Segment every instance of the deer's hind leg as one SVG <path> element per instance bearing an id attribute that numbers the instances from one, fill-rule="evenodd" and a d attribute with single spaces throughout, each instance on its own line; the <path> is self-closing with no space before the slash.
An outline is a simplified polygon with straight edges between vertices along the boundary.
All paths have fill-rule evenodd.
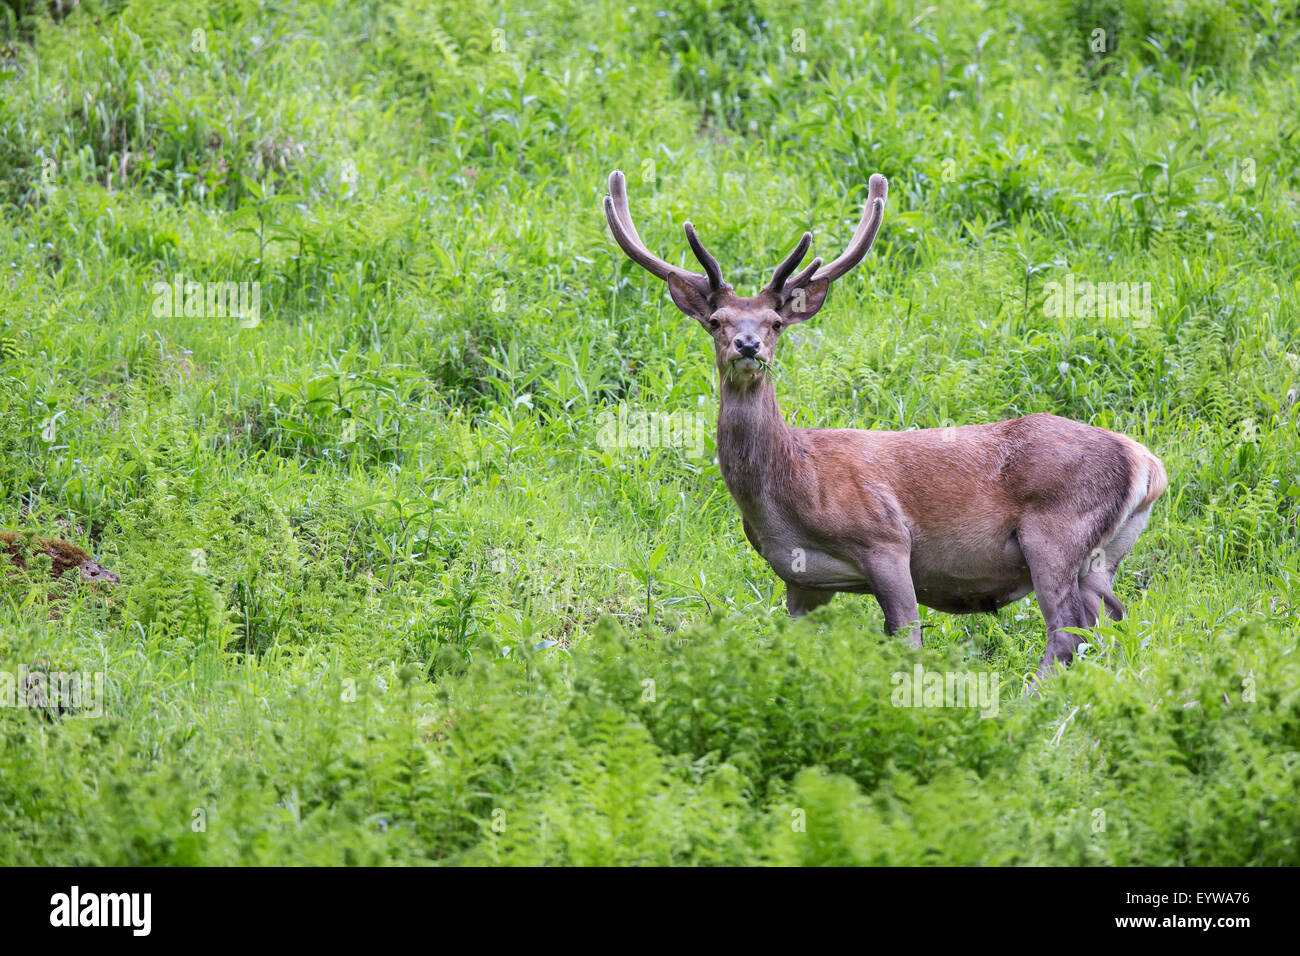
<path id="1" fill-rule="evenodd" d="M 1099 621 L 1103 605 L 1109 617 L 1114 621 L 1123 620 L 1124 608 L 1112 591 L 1118 564 L 1107 555 L 1104 548 L 1097 548 L 1088 556 L 1080 570 L 1078 579 L 1081 597 L 1085 607 L 1085 626 L 1095 626 Z"/>
<path id="2" fill-rule="evenodd" d="M 1099 621 L 1100 609 L 1103 604 L 1108 616 L 1113 620 L 1118 621 L 1123 619 L 1125 612 L 1123 605 L 1113 593 L 1113 586 L 1119 564 L 1132 548 L 1147 522 L 1151 510 L 1149 506 L 1132 514 L 1111 539 L 1098 547 L 1090 554 L 1079 572 L 1080 588 L 1089 609 L 1090 627 Z"/>
<path id="3" fill-rule="evenodd" d="M 1045 652 L 1037 671 L 1037 680 L 1044 679 L 1055 664 L 1070 664 L 1075 651 L 1084 639 L 1066 628 L 1085 628 L 1095 626 L 1102 599 L 1099 592 L 1082 587 L 1080 570 L 1091 550 L 1086 543 L 1060 540 L 1058 529 L 1062 523 L 1046 516 L 1025 518 L 1018 530 L 1019 543 L 1030 570 L 1033 587 L 1047 627 L 1047 639 Z"/>
<path id="4" fill-rule="evenodd" d="M 1123 606 L 1113 592 L 1114 572 L 1093 571 L 1082 574 L 1079 579 L 1080 594 L 1085 606 L 1085 626 L 1094 626 L 1099 622 L 1101 610 L 1104 605 L 1108 617 L 1115 621 L 1123 620 L 1125 610 Z"/>

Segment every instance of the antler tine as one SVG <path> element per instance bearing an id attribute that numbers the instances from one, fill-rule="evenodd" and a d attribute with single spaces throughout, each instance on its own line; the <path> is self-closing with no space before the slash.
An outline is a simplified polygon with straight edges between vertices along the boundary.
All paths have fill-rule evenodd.
<path id="1" fill-rule="evenodd" d="M 706 276 L 677 267 L 658 257 L 649 250 L 637 232 L 630 213 L 624 174 L 617 169 L 609 175 L 609 194 L 604 199 L 604 211 L 612 233 L 617 243 L 632 260 L 658 278 L 666 281 L 670 275 L 677 275 L 701 285 L 708 281 Z"/>
<path id="2" fill-rule="evenodd" d="M 793 251 L 778 265 L 771 280 L 766 287 L 769 291 L 780 293 L 784 290 L 786 282 L 790 275 L 803 259 L 811 244 L 812 236 L 810 232 L 805 232 Z"/>
<path id="3" fill-rule="evenodd" d="M 807 284 L 812 278 L 823 263 L 822 257 L 815 257 L 804 270 L 787 283 L 787 287 L 791 289 L 797 289 Z"/>
<path id="4" fill-rule="evenodd" d="M 881 174 L 874 174 L 870 177 L 868 198 L 861 221 L 844 253 L 814 275 L 814 281 L 823 279 L 832 281 L 839 278 L 857 265 L 871 248 L 883 220 L 883 212 L 888 190 L 887 180 Z"/>
<path id="5" fill-rule="evenodd" d="M 710 291 L 716 291 L 724 287 L 720 267 L 717 261 L 704 247 L 697 235 L 692 223 L 688 220 L 684 225 L 684 230 L 689 244 L 696 258 L 704 268 L 710 284 Z"/>

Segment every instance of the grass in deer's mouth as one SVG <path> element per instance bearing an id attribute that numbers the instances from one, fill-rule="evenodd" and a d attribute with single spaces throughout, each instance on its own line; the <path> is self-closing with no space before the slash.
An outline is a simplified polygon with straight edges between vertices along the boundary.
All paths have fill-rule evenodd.
<path id="1" fill-rule="evenodd" d="M 773 376 L 775 371 L 774 364 L 764 359 L 757 357 L 737 357 L 727 364 L 725 376 L 728 381 L 737 381 L 742 375 L 748 378 L 753 378 L 759 375 L 766 376 Z M 742 363 L 752 363 L 747 366 L 742 366 Z"/>
<path id="2" fill-rule="evenodd" d="M 1300 171 L 1292 161 L 1300 22 L 1204 5 L 1039 0 L 1011 5 L 964 0 L 918 29 L 914 3 L 827 0 L 803 54 L 786 41 L 810 19 L 806 7 L 779 3 L 449 2 L 210 4 L 207 53 L 189 51 L 190 4 L 114 0 L 0 41 L 0 528 L 76 543 L 128 582 L 109 588 L 74 579 L 0 568 L 0 672 L 55 659 L 68 672 L 105 670 L 104 720 L 45 717 L 0 705 L 0 864 L 589 863 L 1300 864 L 1297 788 L 1300 580 L 1294 538 L 1300 494 L 1297 412 Z M 980 618 L 924 613 L 925 651 L 884 639 L 874 601 L 844 596 L 803 622 L 785 619 L 783 589 L 751 547 L 710 452 L 719 380 L 709 337 L 607 239 L 597 197 L 617 164 L 634 171 L 640 234 L 675 265 L 691 261 L 680 223 L 690 216 L 724 263 L 778 263 L 805 228 L 822 256 L 841 250 L 874 170 L 891 177 L 891 206 L 871 254 L 805 325 L 812 347 L 780 346 L 780 401 L 791 425 L 924 428 L 1050 411 L 1131 434 L 1163 458 L 1172 483 L 1115 585 L 1129 613 L 1036 701 L 1018 693 L 1044 650 L 1044 622 L 1033 599 Z M 892 704 L 893 678 L 924 669 L 1002 675 L 1000 714 Z M 153 284 L 262 283 L 258 327 L 207 313 L 153 315 Z M 1150 316 L 1078 290 L 1081 283 L 1150 284 Z M 1120 49 L 1094 55 L 1088 44 L 1099 11 L 1119 19 Z"/>

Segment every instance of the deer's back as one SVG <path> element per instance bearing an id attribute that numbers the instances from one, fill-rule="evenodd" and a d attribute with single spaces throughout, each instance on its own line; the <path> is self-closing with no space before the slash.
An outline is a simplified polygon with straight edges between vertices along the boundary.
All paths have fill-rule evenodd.
<path id="1" fill-rule="evenodd" d="M 1126 507 L 1134 506 L 1135 481 L 1158 468 L 1159 461 L 1139 443 L 1114 432 L 1048 414 L 1037 414 L 990 424 L 898 432 L 850 429 L 810 429 L 797 432 L 796 443 L 807 500 L 852 512 L 854 500 L 864 495 L 877 501 L 883 496 L 894 502 L 905 521 L 914 529 L 956 524 L 983 529 L 1013 529 L 1018 517 L 1028 510 L 1076 515 L 1100 512 L 1117 520 Z M 1159 488 L 1143 487 L 1140 491 L 1157 495 L 1163 490 L 1163 469 L 1159 469 Z"/>

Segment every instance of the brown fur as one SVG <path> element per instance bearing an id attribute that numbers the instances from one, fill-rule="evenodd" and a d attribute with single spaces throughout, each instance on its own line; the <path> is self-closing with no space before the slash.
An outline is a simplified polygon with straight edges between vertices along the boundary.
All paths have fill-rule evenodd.
<path id="1" fill-rule="evenodd" d="M 783 420 L 768 371 L 782 329 L 810 318 L 823 304 L 829 284 L 862 259 L 879 229 L 888 184 L 873 175 L 866 210 L 848 250 L 823 270 L 819 259 L 790 279 L 809 246 L 807 234 L 758 296 L 736 296 L 688 223 L 687 238 L 706 273 L 685 272 L 648 252 L 632 224 L 622 174 L 614 173 L 604 208 L 616 239 L 633 260 L 666 281 L 674 303 L 711 333 L 722 386 L 716 448 L 724 481 L 741 511 L 746 537 L 787 585 L 787 608 L 795 617 L 827 602 L 837 592 L 872 593 L 879 601 L 890 633 L 906 627 L 919 646 L 918 604 L 953 613 L 991 612 L 1034 591 L 1049 629 L 1039 680 L 1057 663 L 1069 663 L 1081 638 L 1065 629 L 1095 627 L 1102 606 L 1117 620 L 1124 609 L 1111 590 L 1119 561 L 1128 553 L 1168 482 L 1161 462 L 1144 447 L 1126 436 L 1045 413 L 991 424 L 903 432 L 792 428 Z"/>

